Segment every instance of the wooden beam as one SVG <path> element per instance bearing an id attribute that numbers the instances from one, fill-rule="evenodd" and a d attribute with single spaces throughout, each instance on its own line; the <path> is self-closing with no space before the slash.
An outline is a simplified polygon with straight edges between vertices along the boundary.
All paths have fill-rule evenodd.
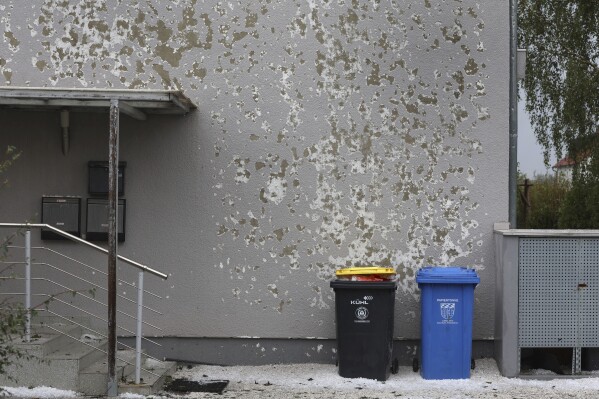
<path id="1" fill-rule="evenodd" d="M 119 102 L 119 106 L 120 112 L 121 112 L 137 120 L 146 120 L 147 118 L 146 114 L 133 106 L 128 104 L 129 103 L 121 101 Z"/>
<path id="2" fill-rule="evenodd" d="M 185 104 L 176 94 L 172 94 L 171 93 L 170 98 L 173 104 L 178 107 L 185 113 L 189 112 L 190 108 L 191 107 L 187 104 L 191 102 L 187 98 Z"/>
<path id="3" fill-rule="evenodd" d="M 163 113 L 184 114 L 197 107 L 180 91 L 155 90 L 88 89 L 34 88 L 12 87 L 0 87 L 0 106 L 54 108 L 67 107 L 72 109 L 79 108 L 109 108 L 111 99 L 118 100 L 145 113 L 151 113 L 155 109 Z M 131 116 L 139 120 L 141 116 L 133 111 Z"/>
<path id="4" fill-rule="evenodd" d="M 66 107 L 70 108 L 87 107 L 97 107 L 110 108 L 110 100 L 84 100 L 62 99 L 52 99 L 30 98 L 8 97 L 0 97 L 0 105 L 21 106 L 53 107 L 55 108 Z"/>
<path id="5" fill-rule="evenodd" d="M 108 309 L 108 346 L 107 351 L 108 375 L 107 396 L 115 398 L 118 394 L 118 381 L 116 377 L 116 311 L 117 303 L 116 284 L 117 278 L 116 274 L 117 254 L 117 231 L 118 209 L 117 205 L 118 199 L 118 181 L 119 137 L 119 100 L 115 99 L 111 100 L 110 113 L 109 138 L 109 180 L 108 201 L 109 205 L 108 226 L 108 277 L 107 275 L 108 295 L 107 301 Z"/>
<path id="6" fill-rule="evenodd" d="M 12 87 L 2 87 L 0 90 L 0 97 L 32 98 L 45 99 L 64 99 L 87 100 L 106 100 L 115 99 L 123 101 L 135 100 L 154 101 L 159 101 L 166 102 L 170 101 L 170 91 L 128 90 L 94 89 L 73 89 L 51 88 L 34 88 Z"/>
<path id="7" fill-rule="evenodd" d="M 6 97 L 0 97 L 0 106 L 4 105 L 8 106 L 39 107 L 46 107 L 59 108 L 63 107 L 74 108 L 104 108 L 108 109 L 110 106 L 110 100 L 83 100 L 61 99 L 42 99 Z M 182 114 L 185 110 L 169 102 L 134 101 L 127 101 L 127 104 L 138 109 L 141 108 L 149 110 L 154 109 L 170 109 L 174 111 L 177 111 Z"/>

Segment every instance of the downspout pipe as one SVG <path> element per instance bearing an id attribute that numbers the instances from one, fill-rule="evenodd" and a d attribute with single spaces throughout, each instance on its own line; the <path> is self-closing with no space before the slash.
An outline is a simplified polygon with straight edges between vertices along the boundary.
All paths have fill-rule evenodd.
<path id="1" fill-rule="evenodd" d="M 509 8 L 510 36 L 510 42 L 509 103 L 509 168 L 508 187 L 509 199 L 508 203 L 510 228 L 517 228 L 517 178 L 518 170 L 517 151 L 518 129 L 518 112 L 517 114 L 518 96 L 517 63 L 517 0 L 510 0 Z"/>
<path id="2" fill-rule="evenodd" d="M 69 116 L 69 112 L 67 109 L 63 109 L 60 114 L 60 118 L 62 133 L 62 151 L 64 156 L 68 155 L 70 143 L 70 138 L 69 129 L 70 125 Z"/>

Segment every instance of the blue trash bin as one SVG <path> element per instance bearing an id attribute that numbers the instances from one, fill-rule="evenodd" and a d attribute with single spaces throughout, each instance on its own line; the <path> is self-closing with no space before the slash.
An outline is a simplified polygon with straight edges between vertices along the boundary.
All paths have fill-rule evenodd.
<path id="1" fill-rule="evenodd" d="M 472 342 L 473 297 L 475 286 L 481 281 L 474 270 L 461 267 L 425 267 L 418 271 L 416 280 L 421 290 L 421 333 L 420 364 L 421 376 L 425 379 L 466 379 L 470 377 Z"/>

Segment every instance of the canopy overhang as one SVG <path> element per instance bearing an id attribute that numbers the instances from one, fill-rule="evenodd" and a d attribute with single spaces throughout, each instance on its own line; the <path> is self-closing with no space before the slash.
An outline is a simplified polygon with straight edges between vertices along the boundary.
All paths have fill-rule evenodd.
<path id="1" fill-rule="evenodd" d="M 109 111 L 109 164 L 108 217 L 108 318 L 108 348 L 107 352 L 108 374 L 107 395 L 116 398 L 118 383 L 116 376 L 116 275 L 117 249 L 117 206 L 119 131 L 119 114 L 123 113 L 139 120 L 145 120 L 147 114 L 169 114 L 182 115 L 197 107 L 180 91 L 144 90 L 86 89 L 10 87 L 0 87 L 0 108 L 21 109 L 32 111 L 61 110 L 61 126 L 63 130 L 63 138 L 68 136 L 68 115 L 70 111 Z M 141 336 L 141 323 L 138 323 L 138 336 Z M 140 384 L 140 375 L 136 373 L 136 383 Z M 63 142 L 63 152 L 68 152 Z M 141 348 L 138 342 L 137 349 L 140 354 Z"/>
<path id="2" fill-rule="evenodd" d="M 0 87 L 0 108 L 37 110 L 66 109 L 73 111 L 91 112 L 96 111 L 109 111 L 111 100 L 118 100 L 120 112 L 139 120 L 145 120 L 147 114 L 185 114 L 196 108 L 195 104 L 180 91 L 170 90 L 133 90 L 113 89 L 55 88 L 15 87 Z"/>

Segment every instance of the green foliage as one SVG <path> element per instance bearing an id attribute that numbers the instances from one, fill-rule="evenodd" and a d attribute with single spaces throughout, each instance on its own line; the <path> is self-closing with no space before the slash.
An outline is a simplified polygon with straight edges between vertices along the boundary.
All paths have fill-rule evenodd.
<path id="1" fill-rule="evenodd" d="M 548 164 L 549 154 L 552 149 L 556 152 L 558 159 L 567 154 L 574 158 L 578 157 L 580 151 L 586 151 L 585 145 L 577 145 L 596 135 L 599 118 L 599 71 L 599 46 L 597 42 L 599 29 L 599 2 L 586 0 L 519 0 L 518 39 L 519 47 L 527 49 L 526 75 L 523 86 L 526 94 L 526 109 L 530 115 L 538 141 L 544 146 L 545 163 Z"/>
<path id="2" fill-rule="evenodd" d="M 14 345 L 14 339 L 23 335 L 27 313 L 22 305 L 11 302 L 9 297 L 0 299 L 0 374 L 5 374 L 7 368 L 17 359 L 26 356 L 18 347 Z M 0 160 L 0 188 L 6 185 L 8 181 L 3 175 L 12 164 L 16 161 L 20 154 L 12 146 L 8 146 L 4 154 L 4 158 Z M 15 234 L 5 238 L 0 241 L 0 261 L 6 258 L 8 247 L 15 236 Z M 0 270 L 0 274 L 4 274 L 11 266 L 7 266 L 4 270 Z"/>
<path id="3" fill-rule="evenodd" d="M 535 136 L 544 148 L 545 163 L 548 165 L 550 151 L 554 150 L 559 160 L 565 155 L 576 161 L 570 190 L 565 197 L 559 213 L 558 224 L 559 228 L 599 228 L 599 89 L 599 47 L 598 43 L 599 21 L 599 1 L 579 0 L 518 0 L 518 37 L 519 47 L 527 49 L 526 76 L 523 85 L 526 96 L 526 108 L 534 128 Z M 553 197 L 547 196 L 547 201 L 554 201 Z M 547 204 L 547 208 L 554 209 L 554 205 Z"/>
<path id="4" fill-rule="evenodd" d="M 529 194 L 528 199 L 531 206 L 525 211 L 524 190 L 523 184 L 526 176 L 520 175 L 518 180 L 520 195 L 517 205 L 517 220 L 518 228 L 536 229 L 555 229 L 559 228 L 560 209 L 569 191 L 569 183 L 562 180 L 558 180 L 552 175 L 537 176 L 528 183 L 533 184 L 529 189 Z"/>
<path id="5" fill-rule="evenodd" d="M 4 159 L 0 159 L 0 187 L 5 186 L 9 181 L 3 176 L 6 171 L 20 156 L 20 152 L 17 152 L 15 147 L 11 146 L 7 146 L 4 155 Z"/>
<path id="6" fill-rule="evenodd" d="M 528 182 L 533 185 L 529 188 L 529 199 L 530 207 L 525 210 L 525 202 L 523 198 L 524 188 L 524 180 L 526 176 L 520 175 L 518 183 L 520 192 L 517 204 L 517 227 L 529 229 L 599 229 L 599 169 L 599 163 L 595 159 L 574 172 L 579 175 L 571 182 L 548 175 L 538 176 Z"/>
<path id="7" fill-rule="evenodd" d="M 20 305 L 11 304 L 6 300 L 1 300 L 0 305 L 0 374 L 5 374 L 8 367 L 17 359 L 25 357 L 25 353 L 21 351 L 19 347 L 14 345 L 14 341 L 15 337 L 22 337 L 24 331 L 26 316 L 26 310 Z"/>
<path id="8" fill-rule="evenodd" d="M 593 156 L 580 163 L 574 171 L 574 175 L 572 187 L 565 199 L 564 203 L 561 210 L 559 222 L 560 228 L 591 229 L 599 229 L 599 157 Z"/>

